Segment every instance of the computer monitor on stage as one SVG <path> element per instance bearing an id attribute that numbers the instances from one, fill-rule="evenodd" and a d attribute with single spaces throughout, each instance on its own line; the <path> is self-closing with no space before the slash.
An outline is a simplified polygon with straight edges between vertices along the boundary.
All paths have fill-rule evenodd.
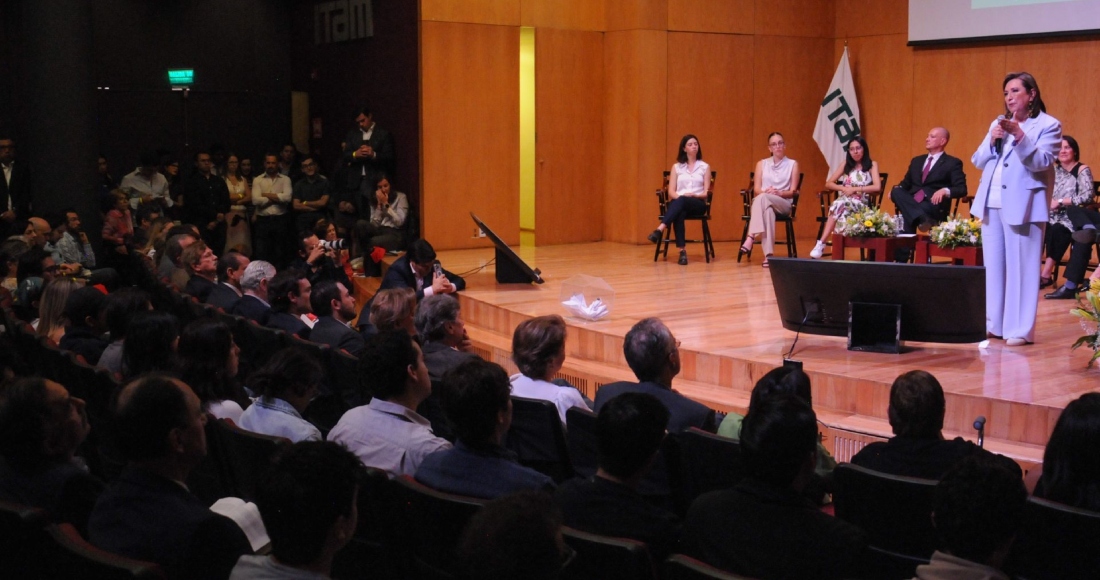
<path id="1" fill-rule="evenodd" d="M 540 270 L 531 268 L 505 243 L 472 212 L 470 212 L 471 218 L 493 243 L 495 247 L 495 265 L 496 279 L 498 283 L 543 283 Z"/>
<path id="2" fill-rule="evenodd" d="M 847 336 L 849 327 L 849 302 L 895 304 L 901 307 L 900 339 L 922 342 L 957 343 L 980 342 L 986 338 L 985 269 L 981 267 L 798 259 L 774 257 L 769 259 L 770 272 L 783 327 L 789 330 L 831 336 Z"/>

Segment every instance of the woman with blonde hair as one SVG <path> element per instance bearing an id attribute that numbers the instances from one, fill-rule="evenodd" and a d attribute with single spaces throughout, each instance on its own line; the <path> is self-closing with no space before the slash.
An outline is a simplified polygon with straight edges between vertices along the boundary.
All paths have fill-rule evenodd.
<path id="1" fill-rule="evenodd" d="M 391 330 L 404 330 L 411 336 L 417 335 L 414 319 L 417 305 L 415 291 L 410 288 L 394 288 L 379 291 L 371 302 L 369 319 L 379 333 Z"/>
<path id="2" fill-rule="evenodd" d="M 564 365 L 565 357 L 566 324 L 560 315 L 548 315 L 529 319 L 519 324 L 514 331 L 512 346 L 512 358 L 521 372 L 510 377 L 513 396 L 546 400 L 555 403 L 562 423 L 566 423 L 566 412 L 573 407 L 590 408 L 581 393 L 575 387 L 559 385 L 551 381 Z"/>
<path id="3" fill-rule="evenodd" d="M 39 319 L 36 329 L 36 335 L 46 337 L 56 346 L 65 334 L 66 320 L 63 313 L 66 302 L 70 294 L 81 285 L 69 278 L 56 278 L 45 286 L 39 308 Z"/>

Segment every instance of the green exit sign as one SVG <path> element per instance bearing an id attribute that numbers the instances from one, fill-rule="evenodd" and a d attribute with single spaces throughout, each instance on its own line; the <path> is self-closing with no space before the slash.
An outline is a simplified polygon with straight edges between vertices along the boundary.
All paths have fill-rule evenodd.
<path id="1" fill-rule="evenodd" d="M 179 69 L 177 70 L 168 70 L 168 78 L 170 85 L 175 86 L 191 85 L 194 81 L 194 69 Z"/>

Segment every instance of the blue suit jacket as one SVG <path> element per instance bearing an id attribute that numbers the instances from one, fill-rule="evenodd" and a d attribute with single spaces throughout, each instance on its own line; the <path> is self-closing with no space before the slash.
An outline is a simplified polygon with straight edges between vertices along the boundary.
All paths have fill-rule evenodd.
<path id="1" fill-rule="evenodd" d="M 609 384 L 600 387 L 596 394 L 594 412 L 598 413 L 604 403 L 622 393 L 633 392 L 649 394 L 654 396 L 663 403 L 670 412 L 670 416 L 667 429 L 671 433 L 677 433 L 693 426 L 710 432 L 716 432 L 715 417 L 715 412 L 704 405 L 653 382 L 632 383 L 623 381 Z"/>
<path id="2" fill-rule="evenodd" d="M 256 321 L 259 325 L 265 325 L 270 315 L 270 307 L 266 305 L 257 298 L 250 295 L 244 295 L 234 306 L 231 313 L 237 315 L 241 316 L 247 319 Z"/>
<path id="3" fill-rule="evenodd" d="M 1011 225 L 1021 225 L 1025 223 L 1047 223 L 1054 179 L 1054 163 L 1061 144 L 1062 136 L 1060 121 L 1045 113 L 1040 113 L 1036 118 L 1026 120 L 1022 125 L 1025 135 L 1003 158 L 1001 202 L 1001 220 Z M 992 176 L 998 160 L 989 131 L 970 160 L 979 169 L 983 171 L 980 183 L 971 207 L 971 215 L 984 220 Z M 1007 134 L 1004 138 L 1005 150 L 1015 139 Z M 998 120 L 989 125 L 991 130 Z"/>

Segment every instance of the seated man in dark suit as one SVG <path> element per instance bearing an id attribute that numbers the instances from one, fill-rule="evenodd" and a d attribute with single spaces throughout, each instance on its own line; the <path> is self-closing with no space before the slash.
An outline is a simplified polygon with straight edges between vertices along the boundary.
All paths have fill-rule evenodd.
<path id="1" fill-rule="evenodd" d="M 448 371 L 467 361 L 479 358 L 476 354 L 462 350 L 471 345 L 463 322 L 460 317 L 460 306 L 458 300 L 451 295 L 440 294 L 427 297 L 416 307 L 415 324 L 417 332 L 422 341 L 422 348 L 425 362 L 433 388 L 432 393 L 416 410 L 419 414 L 431 421 L 433 430 L 436 434 L 452 441 L 454 437 L 442 406 L 439 388 L 443 375 Z"/>
<path id="2" fill-rule="evenodd" d="M 466 496 L 491 499 L 525 490 L 552 490 L 555 484 L 548 476 L 519 464 L 515 453 L 502 446 L 503 439 L 511 425 L 512 409 L 508 375 L 499 365 L 478 358 L 466 362 L 446 373 L 441 388 L 444 408 L 458 438 L 453 448 L 437 451 L 427 456 L 415 471 L 416 480 L 434 489 Z"/>
<path id="3" fill-rule="evenodd" d="M 816 416 L 808 404 L 792 394 L 762 400 L 743 420 L 741 435 L 741 454 L 747 477 L 733 488 L 705 493 L 692 503 L 684 523 L 684 553 L 727 571 L 754 578 L 808 578 L 823 579 L 860 577 L 862 561 L 866 552 L 866 534 L 855 526 L 823 513 L 801 493 L 814 474 L 818 436 Z"/>
<path id="4" fill-rule="evenodd" d="M 219 282 L 207 297 L 206 303 L 228 313 L 232 312 L 233 308 L 243 295 L 240 286 L 240 281 L 250 261 L 248 257 L 236 251 L 228 251 L 218 260 L 217 271 L 217 278 Z"/>
<path id="5" fill-rule="evenodd" d="M 106 330 L 105 318 L 106 296 L 99 290 L 89 285 L 75 290 L 67 297 L 63 313 L 69 324 L 58 345 L 63 350 L 67 350 L 83 357 L 88 364 L 95 366 L 109 343 L 103 336 Z"/>
<path id="6" fill-rule="evenodd" d="M 114 428 L 117 447 L 128 463 L 122 474 L 100 497 L 88 521 L 89 542 L 112 553 L 155 563 L 163 567 L 170 578 L 226 578 L 241 555 L 252 553 L 249 541 L 236 522 L 213 512 L 183 485 L 191 472 L 207 453 L 204 428 L 207 418 L 196 395 L 187 385 L 176 379 L 153 373 L 130 383 L 119 393 Z"/>
<path id="7" fill-rule="evenodd" d="M 946 578 L 1007 579 L 1007 575 L 1002 572 L 1018 530 L 1023 520 L 1027 501 L 1027 490 L 1019 476 L 991 458 L 976 455 L 964 459 L 947 473 L 937 487 L 934 499 L 932 519 L 941 548 L 934 552 L 929 564 L 918 566 L 916 579 L 931 580 Z"/>
<path id="8" fill-rule="evenodd" d="M 268 301 L 268 291 L 270 280 L 276 275 L 276 269 L 271 263 L 260 260 L 249 262 L 241 278 L 241 288 L 243 296 L 234 306 L 231 313 L 254 321 L 263 326 L 270 315 L 270 305 Z"/>
<path id="9" fill-rule="evenodd" d="M 945 410 L 945 397 L 942 387 L 932 374 L 919 370 L 905 373 L 897 377 L 891 387 L 888 414 L 890 424 L 895 436 L 888 441 L 869 444 L 852 457 L 851 463 L 880 472 L 889 474 L 938 480 L 954 465 L 964 458 L 973 455 L 983 455 L 996 458 L 1008 469 L 1023 477 L 1019 465 L 1007 457 L 993 454 L 960 437 L 945 441 L 942 432 Z"/>
<path id="10" fill-rule="evenodd" d="M 190 276 L 183 292 L 205 303 L 213 290 L 217 285 L 216 277 L 217 271 L 217 257 L 211 249 L 201 240 L 185 248 L 181 257 L 181 263 Z"/>
<path id="11" fill-rule="evenodd" d="M 312 312 L 310 301 L 312 287 L 309 281 L 300 270 L 291 268 L 275 275 L 268 287 L 268 293 L 271 305 L 271 312 L 265 326 L 282 330 L 305 340 L 309 339 L 311 328 L 302 320 L 301 316 Z"/>
<path id="12" fill-rule="evenodd" d="M 87 520 L 105 484 L 90 474 L 82 459 L 75 458 L 75 452 L 90 432 L 84 401 L 70 395 L 63 385 L 37 377 L 27 377 L 8 383 L 0 393 L 0 500 L 32 506 L 48 511 L 53 521 L 72 523 L 81 533 L 86 535 Z"/>
<path id="13" fill-rule="evenodd" d="M 323 281 L 311 289 L 310 301 L 313 312 L 319 318 L 310 333 L 310 340 L 322 344 L 326 344 L 335 349 L 341 349 L 356 357 L 363 353 L 365 342 L 363 336 L 348 325 L 356 317 L 356 308 L 355 299 L 343 284 L 329 280 Z"/>
<path id="14" fill-rule="evenodd" d="M 890 197 L 904 218 L 904 231 L 911 233 L 918 228 L 925 231 L 946 218 L 950 209 L 950 200 L 967 196 L 966 178 L 961 160 L 943 152 L 949 140 L 949 133 L 944 127 L 935 127 L 929 131 L 924 143 L 928 153 L 913 158 L 905 177 L 891 192 Z"/>
<path id="15" fill-rule="evenodd" d="M 388 269 L 379 288 L 382 289 L 407 287 L 416 290 L 417 301 L 434 294 L 447 294 L 465 289 L 465 279 L 441 268 L 439 276 L 432 272 L 437 263 L 435 251 L 426 240 L 418 239 L 411 244 L 405 255 L 397 259 Z"/>
<path id="16" fill-rule="evenodd" d="M 640 382 L 618 382 L 605 385 L 596 392 L 595 410 L 598 414 L 604 403 L 624 392 L 639 392 L 653 395 L 669 409 L 671 415 L 667 427 L 669 432 L 676 433 L 694 426 L 713 433 L 716 429 L 714 411 L 701 404 L 675 392 L 672 388 L 672 380 L 680 371 L 679 341 L 675 339 L 669 329 L 657 318 L 647 318 L 635 324 L 624 338 L 624 355 L 628 364 Z"/>
<path id="17" fill-rule="evenodd" d="M 596 475 L 586 480 L 574 479 L 565 482 L 556 492 L 556 500 L 564 515 L 564 524 L 579 530 L 602 535 L 635 539 L 646 543 L 655 561 L 662 561 L 677 548 L 681 528 L 679 520 L 674 514 L 651 504 L 636 489 L 652 466 L 665 435 L 669 412 L 654 396 L 637 393 L 624 393 L 604 403 L 597 420 L 596 431 L 599 466 Z"/>

